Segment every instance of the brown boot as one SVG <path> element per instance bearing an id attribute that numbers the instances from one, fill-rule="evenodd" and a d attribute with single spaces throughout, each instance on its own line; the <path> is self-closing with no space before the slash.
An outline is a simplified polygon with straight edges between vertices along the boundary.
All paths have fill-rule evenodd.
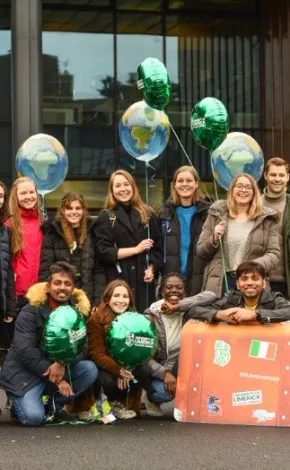
<path id="1" fill-rule="evenodd" d="M 141 405 L 141 402 L 142 388 L 138 388 L 134 393 L 129 399 L 128 404 L 128 409 L 135 411 L 137 415 L 137 417 L 141 417 L 140 409 Z"/>

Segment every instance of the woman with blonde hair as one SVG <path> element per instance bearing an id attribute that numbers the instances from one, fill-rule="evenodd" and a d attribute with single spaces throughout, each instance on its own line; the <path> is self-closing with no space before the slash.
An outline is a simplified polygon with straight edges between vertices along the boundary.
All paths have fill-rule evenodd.
<path id="1" fill-rule="evenodd" d="M 97 258 L 95 244 L 93 241 L 92 231 L 95 223 L 88 215 L 88 208 L 82 195 L 78 193 L 68 192 L 63 196 L 56 220 L 52 221 L 48 220 L 43 224 L 44 236 L 40 272 L 40 281 L 46 281 L 49 275 L 50 266 L 56 262 L 60 261 L 64 261 L 74 266 L 77 271 L 77 283 L 76 287 L 83 289 L 86 293 L 91 302 L 92 306 L 97 306 L 99 302 L 101 294 L 105 286 L 105 282 L 104 273 Z"/>
<path id="2" fill-rule="evenodd" d="M 154 211 L 143 202 L 134 178 L 127 172 L 123 170 L 117 170 L 111 175 L 108 194 L 104 209 L 100 213 L 96 225 L 95 232 L 96 250 L 105 270 L 107 283 L 117 278 L 121 278 L 125 280 L 133 291 L 135 296 L 137 310 L 142 313 L 155 299 L 155 288 L 154 281 L 162 264 L 161 237 L 157 216 Z"/>
<path id="3" fill-rule="evenodd" d="M 7 226 L 11 228 L 12 234 L 12 242 L 13 264 L 15 279 L 16 294 L 18 306 L 19 311 L 27 302 L 25 295 L 30 286 L 38 282 L 42 244 L 43 240 L 43 233 L 41 228 L 42 216 L 38 203 L 38 196 L 36 186 L 34 181 L 27 177 L 22 177 L 14 181 L 10 194 L 9 203 L 9 207 L 10 217 L 6 223 Z"/>
<path id="4" fill-rule="evenodd" d="M 227 200 L 216 201 L 209 209 L 208 215 L 197 245 L 197 254 L 209 262 L 205 271 L 203 283 L 203 288 L 211 291 L 220 296 L 227 285 L 230 290 L 236 290 L 235 271 L 240 262 L 251 260 L 261 264 L 268 273 L 276 263 L 280 262 L 280 249 L 277 236 L 277 229 L 278 213 L 273 209 L 262 207 L 262 198 L 256 182 L 252 176 L 242 172 L 234 179 L 228 192 Z"/>
<path id="5" fill-rule="evenodd" d="M 173 272 L 180 273 L 186 282 L 186 295 L 195 295 L 201 291 L 203 274 L 206 262 L 197 255 L 196 247 L 210 204 L 204 197 L 200 189 L 200 180 L 197 172 L 192 166 L 183 166 L 176 170 L 173 178 L 171 196 L 159 213 L 159 218 L 161 222 L 163 245 L 163 266 L 162 271 L 163 275 Z"/>

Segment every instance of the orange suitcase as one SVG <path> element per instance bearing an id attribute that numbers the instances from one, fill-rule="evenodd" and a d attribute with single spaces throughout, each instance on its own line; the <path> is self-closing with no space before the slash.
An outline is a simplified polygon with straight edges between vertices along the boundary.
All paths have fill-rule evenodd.
<path id="1" fill-rule="evenodd" d="M 174 415 L 175 419 L 181 422 L 260 425 L 273 426 L 290 426 L 290 323 L 284 323 L 268 325 L 244 325 L 234 326 L 221 323 L 214 326 L 191 320 L 183 327 Z"/>

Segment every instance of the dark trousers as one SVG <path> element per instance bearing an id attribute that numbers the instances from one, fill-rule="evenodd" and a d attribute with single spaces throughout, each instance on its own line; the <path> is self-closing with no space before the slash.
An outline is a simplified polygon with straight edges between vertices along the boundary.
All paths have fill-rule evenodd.
<path id="1" fill-rule="evenodd" d="M 288 298 L 287 283 L 285 282 L 270 282 L 270 285 L 271 291 L 275 292 L 279 292 L 283 294 L 285 298 L 289 299 Z"/>
<path id="2" fill-rule="evenodd" d="M 122 401 L 126 399 L 128 395 L 128 390 L 120 390 L 118 387 L 118 377 L 107 371 L 99 369 L 99 374 L 97 379 L 94 384 L 94 394 L 96 398 L 98 397 L 102 388 L 109 401 L 113 401 L 118 400 Z M 132 372 L 135 378 L 135 381 L 131 381 L 130 384 L 129 396 L 132 396 L 138 389 L 142 388 L 147 389 L 149 385 L 150 381 L 150 372 L 148 366 L 144 365 L 139 367 Z"/>

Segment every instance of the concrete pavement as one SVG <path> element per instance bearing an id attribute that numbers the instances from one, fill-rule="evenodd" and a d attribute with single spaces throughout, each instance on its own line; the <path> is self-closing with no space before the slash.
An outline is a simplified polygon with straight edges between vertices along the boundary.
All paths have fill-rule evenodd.
<path id="1" fill-rule="evenodd" d="M 168 415 L 164 419 L 146 418 L 124 422 L 114 426 L 96 425 L 83 425 L 75 426 L 69 425 L 38 428 L 26 428 L 10 423 L 8 413 L 4 413 L 0 419 L 0 470 L 50 470 L 54 469 L 69 470 L 92 470 L 96 469 L 129 470 L 225 469 L 270 469 L 289 470 L 289 446 L 290 428 L 277 428 L 183 424 L 177 423 Z M 3 394 L 0 398 L 0 403 L 3 407 Z"/>

